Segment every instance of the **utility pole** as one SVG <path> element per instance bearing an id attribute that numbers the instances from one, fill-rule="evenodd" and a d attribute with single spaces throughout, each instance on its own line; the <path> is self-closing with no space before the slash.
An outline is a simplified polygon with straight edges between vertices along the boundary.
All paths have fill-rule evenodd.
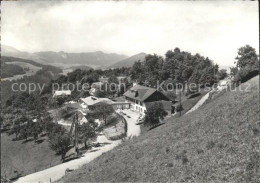
<path id="1" fill-rule="evenodd" d="M 79 153 L 78 154 L 79 150 L 78 152 L 78 115 L 76 112 L 75 117 L 75 152 L 77 153 L 77 157 Z"/>
<path id="2" fill-rule="evenodd" d="M 259 84 L 258 88 L 259 92 L 259 97 L 258 95 L 259 99 L 258 108 L 259 119 L 258 119 L 260 123 L 260 59 L 258 54 L 258 58 L 259 66 L 258 64 L 259 68 Z M 259 6 L 260 6 L 260 2 L 258 0 L 258 8 L 259 16 L 260 14 L 259 9 L 260 11 Z M 259 31 L 259 36 L 260 36 L 260 32 Z M 260 20 L 259 18 L 259 22 L 260 24 Z M 259 50 L 260 52 L 260 47 Z M 259 38 L 260 41 L 260 37 Z"/>
<path id="3" fill-rule="evenodd" d="M 180 117 L 182 114 L 182 106 L 181 99 L 182 101 L 181 94 L 182 92 L 180 90 L 179 94 L 180 92 Z"/>

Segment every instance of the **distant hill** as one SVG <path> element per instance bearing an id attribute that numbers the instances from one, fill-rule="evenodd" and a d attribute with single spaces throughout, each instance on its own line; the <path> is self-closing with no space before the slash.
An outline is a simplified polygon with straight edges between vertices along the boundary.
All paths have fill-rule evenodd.
<path id="1" fill-rule="evenodd" d="M 21 58 L 26 58 L 31 57 L 33 56 L 29 54 L 31 53 L 26 52 L 23 52 L 17 49 L 10 46 L 2 45 L 1 46 L 1 55 L 4 56 L 16 57 Z"/>
<path id="2" fill-rule="evenodd" d="M 1 56 L 1 63 L 9 63 L 10 65 L 14 64 L 12 65 L 17 65 L 16 61 L 17 62 L 27 63 L 32 65 L 36 67 L 39 67 L 45 70 L 51 71 L 54 74 L 58 74 L 62 72 L 62 69 L 58 67 L 51 65 L 43 64 L 36 62 L 32 60 L 19 58 L 13 57 Z"/>
<path id="3" fill-rule="evenodd" d="M 80 69 L 83 70 L 88 70 L 93 69 L 91 67 L 84 65 L 80 65 L 78 66 L 72 66 L 68 68 L 74 70 Z"/>
<path id="4" fill-rule="evenodd" d="M 61 51 L 63 52 L 36 52 L 35 54 L 39 56 L 40 56 L 40 58 L 46 62 L 53 62 L 58 63 L 71 64 L 71 63 L 87 65 L 102 66 L 108 66 L 121 60 L 127 57 L 123 55 L 119 55 L 114 53 L 110 54 L 104 53 L 100 51 L 95 52 L 79 53 L 68 53 Z"/>
<path id="5" fill-rule="evenodd" d="M 139 60 L 142 61 L 146 58 L 144 57 L 148 54 L 142 52 L 142 53 L 137 54 L 125 59 L 118 62 L 108 67 L 109 68 L 117 68 L 128 67 L 132 67 L 134 63 L 135 62 Z"/>
<path id="6" fill-rule="evenodd" d="M 110 53 L 110 54 L 99 51 L 94 52 L 72 53 L 67 53 L 62 51 L 60 52 L 54 52 L 50 51 L 46 52 L 37 52 L 33 53 L 25 52 L 20 51 L 12 47 L 4 45 L 1 45 L 1 54 L 4 56 L 9 56 L 33 60 L 37 62 L 39 62 L 43 64 L 54 64 L 58 63 L 67 64 L 78 64 L 85 65 L 93 67 L 106 67 L 126 58 L 127 58 L 127 56 L 114 53 Z"/>

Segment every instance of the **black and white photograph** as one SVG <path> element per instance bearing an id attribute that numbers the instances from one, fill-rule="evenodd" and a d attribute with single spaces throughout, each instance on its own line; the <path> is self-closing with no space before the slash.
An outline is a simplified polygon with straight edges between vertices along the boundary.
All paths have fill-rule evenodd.
<path id="1" fill-rule="evenodd" d="M 260 183 L 260 97 L 259 24 L 259 1 L 170 1 L 82 0 L 2 0 L 1 5 L 1 101 L 1 183 L 93 183 L 128 182 L 213 183 L 228 182 L 226 183 Z"/>

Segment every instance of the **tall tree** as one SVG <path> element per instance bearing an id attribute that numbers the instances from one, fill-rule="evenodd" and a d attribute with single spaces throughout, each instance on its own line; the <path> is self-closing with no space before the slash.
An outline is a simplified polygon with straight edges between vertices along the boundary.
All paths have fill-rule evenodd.
<path id="1" fill-rule="evenodd" d="M 249 70 L 258 70 L 258 57 L 254 48 L 249 45 L 245 45 L 245 46 L 238 49 L 238 54 L 236 58 L 237 62 L 237 65 L 239 69 L 247 67 L 251 69 Z"/>
<path id="2" fill-rule="evenodd" d="M 220 72 L 217 73 L 217 76 L 218 80 L 221 80 L 227 77 L 228 76 L 227 71 L 226 69 L 222 69 L 218 71 Z"/>
<path id="3" fill-rule="evenodd" d="M 68 134 L 57 133 L 57 134 L 52 135 L 49 140 L 50 144 L 50 148 L 56 152 L 57 154 L 61 155 L 61 160 L 64 161 L 65 159 L 66 154 L 70 149 L 70 136 L 69 138 Z"/>
<path id="4" fill-rule="evenodd" d="M 98 124 L 93 120 L 88 120 L 88 122 L 87 123 L 83 123 L 83 124 L 79 126 L 79 139 L 84 142 L 85 150 L 87 147 L 87 142 L 91 140 L 93 140 L 97 137 L 98 133 L 98 128 L 97 130 Z"/>
<path id="5" fill-rule="evenodd" d="M 49 131 L 48 135 L 49 139 L 49 144 L 50 148 L 56 152 L 57 154 L 61 155 L 61 160 L 64 161 L 65 159 L 66 153 L 70 150 L 71 140 L 69 134 L 67 133 L 65 128 L 58 124 L 54 123 L 49 123 L 48 128 L 47 130 Z"/>
<path id="6" fill-rule="evenodd" d="M 144 61 L 145 73 L 145 78 L 150 86 L 152 87 L 156 87 L 157 83 L 157 81 L 160 81 L 161 79 L 161 75 L 163 74 L 162 70 L 164 61 L 162 57 L 155 54 L 153 55 L 148 55 L 146 56 Z"/>
<path id="7" fill-rule="evenodd" d="M 238 55 L 236 58 L 237 62 L 236 62 L 238 70 L 238 71 L 235 76 L 235 79 L 234 79 L 236 83 L 243 82 L 247 81 L 248 80 L 257 75 L 258 75 L 259 71 L 259 64 L 258 55 L 256 54 L 256 50 L 252 47 L 248 45 L 245 46 L 238 49 Z"/>
<path id="8" fill-rule="evenodd" d="M 144 63 L 140 61 L 136 61 L 138 62 L 135 62 L 130 71 L 131 79 L 134 81 L 140 82 L 144 82 L 145 80 L 145 72 Z"/>

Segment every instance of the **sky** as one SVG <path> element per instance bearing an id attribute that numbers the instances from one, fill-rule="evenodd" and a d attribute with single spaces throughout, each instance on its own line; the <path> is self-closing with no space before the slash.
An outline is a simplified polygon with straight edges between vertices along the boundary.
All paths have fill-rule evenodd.
<path id="1" fill-rule="evenodd" d="M 48 51 L 83 52 L 102 51 L 108 53 L 114 53 L 123 54 L 130 56 L 142 52 L 153 54 L 154 53 L 164 56 L 166 51 L 178 47 L 183 51 L 187 51 L 193 54 L 198 53 L 209 58 L 220 65 L 225 65 L 230 66 L 234 63 L 238 48 L 248 44 L 255 48 L 258 54 L 259 46 L 259 40 L 258 7 L 257 2 L 243 1 L 172 1 L 102 1 L 36 1 L 21 1 L 17 2 L 13 1 L 3 1 L 1 4 L 1 44 L 11 46 L 19 50 L 29 52 Z"/>

